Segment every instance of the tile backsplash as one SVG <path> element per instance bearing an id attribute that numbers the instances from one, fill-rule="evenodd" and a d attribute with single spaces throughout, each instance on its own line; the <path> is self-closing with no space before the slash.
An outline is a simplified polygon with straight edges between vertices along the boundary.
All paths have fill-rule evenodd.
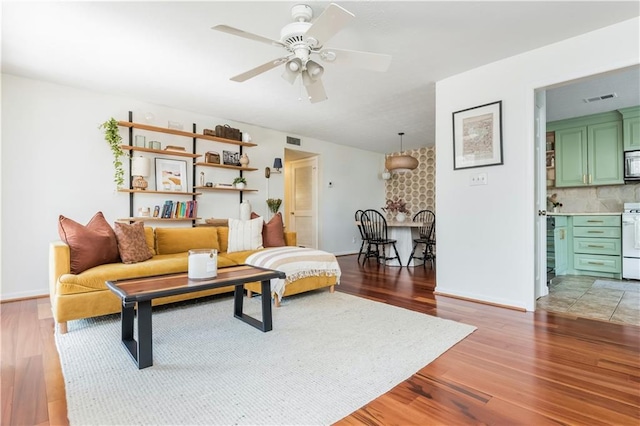
<path id="1" fill-rule="evenodd" d="M 600 186 L 585 188 L 547 188 L 547 195 L 557 194 L 557 199 L 563 206 L 559 208 L 559 212 L 572 213 L 587 213 L 610 212 L 616 213 L 623 211 L 623 204 L 626 202 L 640 202 L 640 183 L 606 186 Z M 546 208 L 551 209 L 551 205 L 549 202 Z"/>

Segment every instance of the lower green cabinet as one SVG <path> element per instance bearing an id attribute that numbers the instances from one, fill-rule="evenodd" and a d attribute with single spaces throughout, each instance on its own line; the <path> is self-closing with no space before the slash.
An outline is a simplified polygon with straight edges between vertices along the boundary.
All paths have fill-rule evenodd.
<path id="1" fill-rule="evenodd" d="M 567 217 L 563 216 L 555 216 L 555 227 L 553 231 L 554 257 L 554 263 L 555 275 L 565 275 L 567 270 L 567 242 L 568 238 L 567 229 Z"/>
<path id="2" fill-rule="evenodd" d="M 621 249 L 621 215 L 595 215 L 591 216 L 572 216 L 572 241 L 571 246 L 572 268 L 578 274 L 600 276 L 620 279 L 622 266 Z"/>

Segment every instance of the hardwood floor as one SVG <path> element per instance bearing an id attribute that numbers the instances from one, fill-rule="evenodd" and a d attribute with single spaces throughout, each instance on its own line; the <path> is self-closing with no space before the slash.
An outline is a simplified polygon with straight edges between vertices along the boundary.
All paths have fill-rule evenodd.
<path id="1" fill-rule="evenodd" d="M 546 312 L 527 313 L 434 295 L 435 274 L 430 269 L 379 267 L 372 262 L 363 267 L 357 264 L 354 256 L 339 257 L 343 279 L 337 290 L 436 316 L 475 325 L 477 330 L 433 362 L 396 387 L 340 421 L 338 425 L 517 424 L 541 425 L 550 424 L 595 424 L 637 425 L 640 420 L 640 327 L 565 317 Z M 6 425 L 67 425 L 64 385 L 53 335 L 53 323 L 48 299 L 43 298 L 0 304 L 2 340 L 2 411 L 1 424 Z"/>

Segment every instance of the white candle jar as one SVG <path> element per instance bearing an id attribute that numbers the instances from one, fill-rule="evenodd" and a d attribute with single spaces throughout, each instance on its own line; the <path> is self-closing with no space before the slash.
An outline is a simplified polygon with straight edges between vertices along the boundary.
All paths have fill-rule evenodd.
<path id="1" fill-rule="evenodd" d="M 188 251 L 188 279 L 206 279 L 215 278 L 217 275 L 217 249 L 193 249 Z"/>

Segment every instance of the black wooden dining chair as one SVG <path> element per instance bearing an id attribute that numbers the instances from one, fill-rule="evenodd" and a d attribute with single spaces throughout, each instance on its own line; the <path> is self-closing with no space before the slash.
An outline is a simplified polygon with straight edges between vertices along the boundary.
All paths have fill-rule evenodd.
<path id="1" fill-rule="evenodd" d="M 387 261 L 397 259 L 401 267 L 402 263 L 396 247 L 396 240 L 388 238 L 388 230 L 386 220 L 382 214 L 376 210 L 372 209 L 368 209 L 361 213 L 361 223 L 367 243 L 367 248 L 363 260 L 363 265 L 368 258 L 376 258 L 376 260 L 386 266 Z M 386 246 L 392 246 L 395 256 L 386 256 Z M 390 248 L 388 253 L 391 254 Z"/>
<path id="2" fill-rule="evenodd" d="M 355 220 L 356 226 L 357 226 L 360 233 L 361 239 L 361 245 L 360 247 L 358 256 L 357 261 L 359 263 L 360 258 L 364 253 L 365 246 L 367 243 L 367 239 L 364 232 L 362 225 L 361 217 L 363 212 L 363 210 L 357 210 L 355 214 Z"/>
<path id="3" fill-rule="evenodd" d="M 419 238 L 414 239 L 414 245 L 407 265 L 409 265 L 413 259 L 423 260 L 423 267 L 426 267 L 426 262 L 430 260 L 432 269 L 434 268 L 435 260 L 435 214 L 430 210 L 420 210 L 413 218 L 413 222 L 420 223 L 419 232 Z M 416 256 L 415 253 L 419 246 L 424 245 L 421 255 Z"/>

